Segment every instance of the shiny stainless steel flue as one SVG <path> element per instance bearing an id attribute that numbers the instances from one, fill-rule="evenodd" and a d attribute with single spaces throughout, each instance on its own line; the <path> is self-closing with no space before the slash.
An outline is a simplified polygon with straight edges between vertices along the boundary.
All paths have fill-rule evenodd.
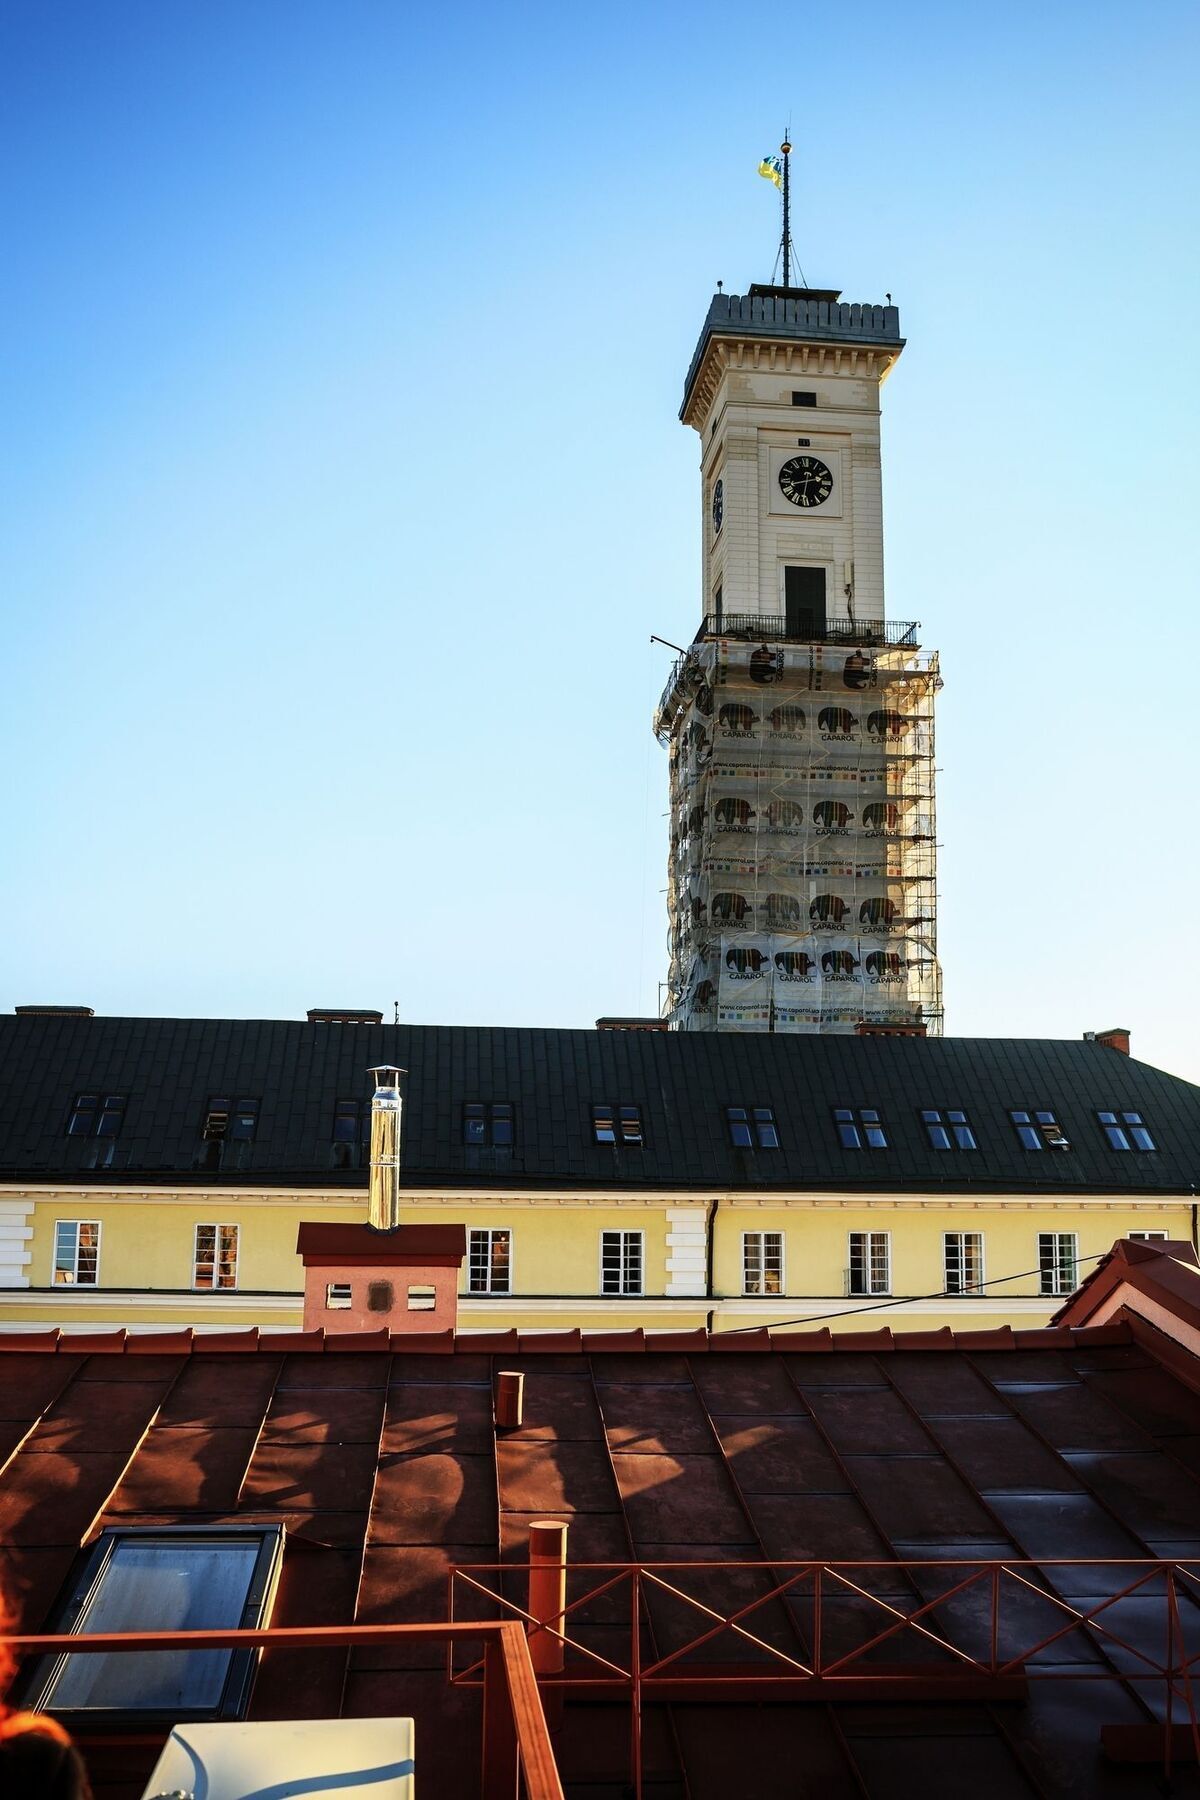
<path id="1" fill-rule="evenodd" d="M 368 1224 L 376 1230 L 391 1231 L 400 1224 L 400 1160 L 403 1101 L 401 1086 L 407 1072 L 390 1064 L 371 1068 L 376 1084 L 371 1106 L 371 1127 L 368 1207 Z"/>

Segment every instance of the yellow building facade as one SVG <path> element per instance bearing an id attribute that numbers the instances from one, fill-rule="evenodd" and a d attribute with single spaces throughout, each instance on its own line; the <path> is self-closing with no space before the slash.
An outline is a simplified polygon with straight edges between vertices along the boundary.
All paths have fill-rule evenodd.
<path id="1" fill-rule="evenodd" d="M 1185 1198 L 1100 1194 L 1057 1204 L 1017 1194 L 951 1200 L 935 1195 L 862 1196 L 724 1193 L 701 1197 L 663 1192 L 618 1198 L 600 1192 L 484 1194 L 464 1190 L 406 1195 L 403 1218 L 412 1223 L 463 1222 L 476 1251 L 461 1270 L 458 1329 L 687 1328 L 708 1324 L 716 1331 L 784 1324 L 841 1331 L 888 1324 L 900 1329 L 1043 1324 L 1116 1238 L 1143 1234 L 1190 1240 L 1193 1208 Z M 298 1225 L 307 1220 L 361 1223 L 365 1196 L 340 1191 L 123 1189 L 63 1186 L 50 1191 L 12 1186 L 0 1192 L 0 1205 L 25 1219 L 28 1287 L 0 1289 L 0 1329 L 91 1326 L 300 1329 L 304 1277 L 296 1250 Z M 672 1293 L 672 1238 L 702 1244 L 713 1275 L 693 1294 Z M 626 1293 L 604 1293 L 603 1244 L 636 1238 L 636 1266 L 625 1270 Z M 489 1248 L 505 1233 L 507 1292 L 478 1293 L 482 1234 Z M 84 1248 L 68 1269 L 63 1247 L 83 1236 Z M 219 1265 L 208 1251 L 217 1232 L 225 1251 Z M 866 1292 L 847 1292 L 863 1278 L 862 1249 L 867 1248 Z M 947 1292 L 948 1280 L 970 1283 L 971 1292 Z M 850 1268 L 857 1239 L 860 1267 Z M 1047 1267 L 1046 1238 L 1055 1244 Z"/>

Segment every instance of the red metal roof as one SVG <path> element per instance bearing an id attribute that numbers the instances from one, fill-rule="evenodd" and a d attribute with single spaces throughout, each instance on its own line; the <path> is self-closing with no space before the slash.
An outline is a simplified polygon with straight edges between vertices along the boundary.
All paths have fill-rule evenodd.
<path id="1" fill-rule="evenodd" d="M 1082 1607 L 1092 1579 L 1084 1565 L 1055 1570 L 1052 1558 L 1106 1557 L 1132 1569 L 1148 1558 L 1200 1557 L 1200 1396 L 1123 1323 L 1026 1331 L 703 1334 L 585 1333 L 333 1337 L 253 1331 L 212 1335 L 27 1332 L 0 1338 L 0 1575 L 27 1631 L 42 1630 L 80 1546 L 104 1524 L 281 1520 L 289 1531 L 275 1625 L 426 1621 L 445 1617 L 450 1565 L 521 1567 L 531 1520 L 567 1518 L 572 1599 L 597 1581 L 580 1563 L 692 1565 L 693 1572 L 647 1594 L 645 1632 L 660 1656 L 695 1637 L 697 1597 L 722 1617 L 768 1592 L 783 1565 L 863 1561 L 886 1565 L 827 1592 L 820 1628 L 830 1652 L 868 1639 L 871 1609 L 936 1599 L 938 1571 L 954 1558 L 1043 1565 L 1004 1631 L 1055 1627 L 1057 1594 Z M 1057 1676 L 1016 1706 L 983 1697 L 902 1706 L 878 1698 L 769 1705 L 652 1702 L 643 1731 L 644 1793 L 663 1799 L 958 1795 L 967 1777 L 973 1800 L 1009 1795 L 1078 1796 L 1151 1792 L 1100 1761 L 1100 1725 L 1141 1727 L 1149 1716 L 1124 1663 L 1086 1629 L 1062 1631 L 1037 1659 Z M 441 1647 L 413 1642 L 366 1649 L 267 1651 L 252 1703 L 255 1717 L 401 1713 L 414 1716 L 421 1788 L 449 1800 L 478 1791 L 479 1691 L 447 1684 Z M 569 1698 L 557 1746 L 567 1792 L 607 1800 L 629 1782 L 627 1707 Z M 798 1658 L 813 1636 L 812 1600 L 780 1594 L 746 1622 L 761 1647 L 726 1633 L 696 1654 L 753 1673 L 773 1645 Z M 571 1620 L 579 1641 L 616 1664 L 629 1647 L 628 1615 L 613 1589 Z M 88 1746 L 99 1798 L 137 1795 L 154 1753 Z M 525 1371 L 524 1424 L 497 1436 L 491 1405 L 499 1368 Z M 1162 1648 L 1149 1591 L 1119 1602 L 1122 1640 Z M 962 1594 L 946 1605 L 937 1627 L 978 1648 L 983 1604 Z M 873 1653 L 878 1673 L 930 1659 L 912 1630 Z M 516 1573 L 497 1578 L 500 1591 L 524 1604 Z"/>

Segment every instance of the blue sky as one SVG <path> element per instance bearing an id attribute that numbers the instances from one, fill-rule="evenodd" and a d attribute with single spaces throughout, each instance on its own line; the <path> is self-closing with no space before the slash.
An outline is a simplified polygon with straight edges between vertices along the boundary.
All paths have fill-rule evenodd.
<path id="1" fill-rule="evenodd" d="M 939 717 L 942 954 L 950 1032 L 1066 1036 L 1120 1022 L 1139 1053 L 1198 1079 L 1194 568 L 1197 19 L 1189 5 L 865 6 L 778 13 L 703 5 L 605 9 L 174 0 L 171 5 L 10 3 L 0 16 L 0 200 L 3 210 L 0 574 L 7 672 L 1 730 L 9 781 L 0 939 L 0 1003 L 78 1001 L 112 1012 L 300 1016 L 308 1005 L 374 1005 L 425 1021 L 588 1025 L 599 1012 L 654 1011 L 665 966 L 665 759 L 648 726 L 670 659 L 648 636 L 689 637 L 700 614 L 695 440 L 676 421 L 682 378 L 713 287 L 769 278 L 777 213 L 754 165 L 792 119 L 798 248 L 808 279 L 864 301 L 893 292 L 910 343 L 884 394 L 888 612 L 921 621 L 947 677 Z"/>

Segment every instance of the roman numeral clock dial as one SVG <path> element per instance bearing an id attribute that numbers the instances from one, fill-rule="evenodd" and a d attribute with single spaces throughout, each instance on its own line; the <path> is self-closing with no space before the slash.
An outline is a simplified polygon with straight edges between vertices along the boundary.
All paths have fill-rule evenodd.
<path id="1" fill-rule="evenodd" d="M 791 504 L 805 508 L 819 506 L 828 500 L 832 492 L 833 478 L 830 469 L 816 457 L 804 455 L 789 459 L 779 471 L 778 482 L 782 494 Z"/>

